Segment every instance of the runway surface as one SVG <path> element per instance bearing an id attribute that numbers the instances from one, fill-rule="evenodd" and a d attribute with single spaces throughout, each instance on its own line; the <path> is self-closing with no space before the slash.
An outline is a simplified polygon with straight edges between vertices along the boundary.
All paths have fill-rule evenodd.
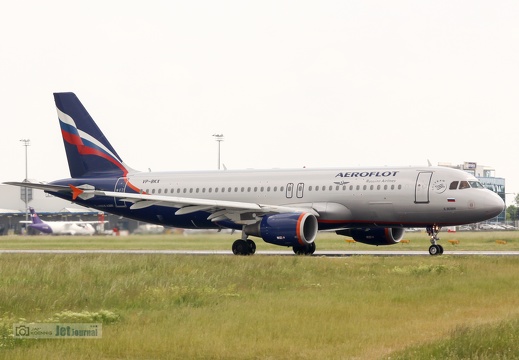
<path id="1" fill-rule="evenodd" d="M 0 254 L 126 254 L 147 255 L 151 254 L 162 255 L 233 255 L 232 251 L 228 250 L 0 250 Z M 428 251 L 334 251 L 329 251 L 324 250 L 316 251 L 312 256 L 335 257 L 362 256 L 430 256 Z M 446 250 L 443 255 L 466 256 L 519 256 L 519 251 L 450 251 Z M 255 256 L 296 256 L 292 251 L 286 250 L 281 251 L 257 251 Z"/>

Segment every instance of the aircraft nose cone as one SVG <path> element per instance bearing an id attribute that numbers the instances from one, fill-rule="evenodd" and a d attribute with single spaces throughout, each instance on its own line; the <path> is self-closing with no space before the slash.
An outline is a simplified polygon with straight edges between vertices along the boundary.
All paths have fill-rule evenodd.
<path id="1" fill-rule="evenodd" d="M 487 202 L 487 206 L 488 212 L 491 217 L 494 217 L 500 214 L 505 208 L 505 204 L 502 198 L 498 195 L 492 192 L 491 191 L 491 195 Z"/>

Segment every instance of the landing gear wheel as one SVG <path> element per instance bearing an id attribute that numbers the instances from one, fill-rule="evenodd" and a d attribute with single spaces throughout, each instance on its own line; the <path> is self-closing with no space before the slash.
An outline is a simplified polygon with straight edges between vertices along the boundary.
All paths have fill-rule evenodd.
<path id="1" fill-rule="evenodd" d="M 429 248 L 429 253 L 434 256 L 443 254 L 443 250 L 444 250 L 442 246 L 437 244 L 437 241 L 439 241 L 438 233 L 440 232 L 441 227 L 437 226 L 438 225 L 434 225 L 426 228 L 427 233 L 430 237 L 430 241 L 432 245 Z"/>
<path id="2" fill-rule="evenodd" d="M 247 240 L 247 243 L 249 247 L 249 254 L 251 255 L 255 254 L 256 249 L 256 245 L 254 241 L 250 240 Z"/>
<path id="3" fill-rule="evenodd" d="M 295 245 L 294 244 L 293 249 L 294 254 L 299 255 L 303 255 L 304 247 L 299 245 Z"/>
<path id="4" fill-rule="evenodd" d="M 310 244 L 306 245 L 297 245 L 293 246 L 293 250 L 296 255 L 311 255 L 315 252 L 316 248 L 315 242 Z"/>
<path id="5" fill-rule="evenodd" d="M 443 248 L 439 245 L 431 245 L 429 248 L 429 252 L 431 256 L 441 255 L 443 252 Z"/>
<path id="6" fill-rule="evenodd" d="M 251 254 L 251 248 L 247 241 L 245 240 L 239 239 L 234 242 L 232 246 L 232 250 L 235 255 L 247 255 Z"/>

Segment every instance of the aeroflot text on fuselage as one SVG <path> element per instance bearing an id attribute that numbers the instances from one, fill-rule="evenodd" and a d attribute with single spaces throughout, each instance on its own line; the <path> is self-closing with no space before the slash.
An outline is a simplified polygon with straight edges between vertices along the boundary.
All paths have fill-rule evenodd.
<path id="1" fill-rule="evenodd" d="M 387 177 L 396 176 L 396 174 L 400 171 L 386 171 L 382 172 L 378 171 L 373 171 L 371 172 L 342 172 L 338 173 L 335 177 L 351 178 L 356 177 Z"/>

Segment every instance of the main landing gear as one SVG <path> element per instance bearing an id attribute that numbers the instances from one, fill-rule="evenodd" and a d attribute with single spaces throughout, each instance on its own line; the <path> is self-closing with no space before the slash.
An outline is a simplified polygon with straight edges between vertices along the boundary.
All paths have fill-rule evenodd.
<path id="1" fill-rule="evenodd" d="M 314 242 L 310 243 L 312 244 L 304 245 L 294 245 L 293 248 L 293 252 L 297 255 L 311 255 L 315 252 L 316 248 L 316 246 Z"/>
<path id="2" fill-rule="evenodd" d="M 253 255 L 256 251 L 256 246 L 255 242 L 247 238 L 248 235 L 242 232 L 242 238 L 237 240 L 233 242 L 232 248 L 233 254 L 245 256 L 249 255 Z M 294 245 L 293 250 L 296 255 L 311 255 L 315 252 L 316 248 L 315 243 L 304 245 Z"/>
<path id="3" fill-rule="evenodd" d="M 256 250 L 256 246 L 255 242 L 249 239 L 239 239 L 234 242 L 232 246 L 232 250 L 235 255 L 240 255 L 244 256 L 249 255 L 253 255 Z M 311 255 L 315 252 L 316 248 L 315 242 L 307 245 L 297 245 L 293 246 L 293 250 L 296 255 Z"/>
<path id="4" fill-rule="evenodd" d="M 438 234 L 441 228 L 442 227 L 440 227 L 436 225 L 432 225 L 434 226 L 427 227 L 426 230 L 428 234 L 430 237 L 430 241 L 432 245 L 429 248 L 429 252 L 431 256 L 439 255 L 443 254 L 444 250 L 442 246 L 436 243 L 441 239 L 439 239 Z"/>
<path id="5" fill-rule="evenodd" d="M 252 255 L 255 253 L 256 249 L 256 245 L 254 241 L 247 239 L 239 239 L 234 242 L 232 246 L 232 250 L 235 255 Z"/>

